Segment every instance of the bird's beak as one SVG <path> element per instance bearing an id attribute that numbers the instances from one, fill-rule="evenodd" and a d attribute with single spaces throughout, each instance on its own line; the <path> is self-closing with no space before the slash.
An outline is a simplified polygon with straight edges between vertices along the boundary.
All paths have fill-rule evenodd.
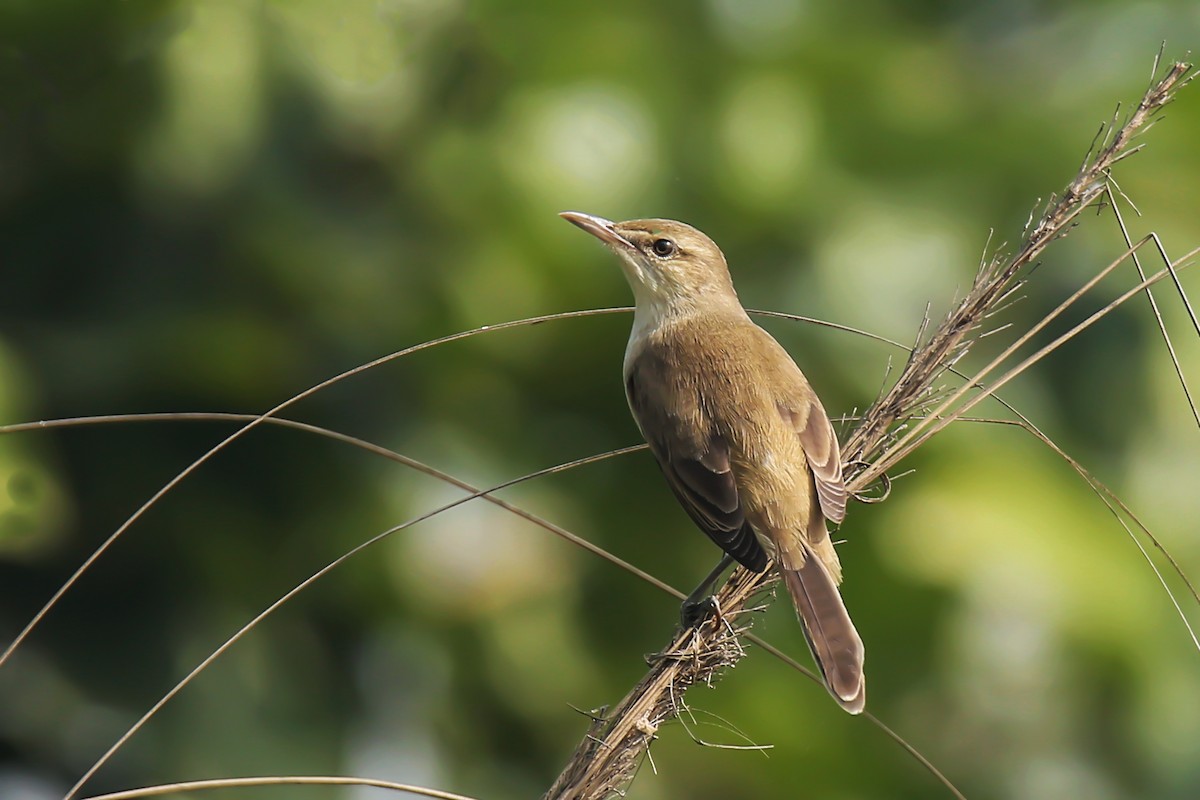
<path id="1" fill-rule="evenodd" d="M 636 247 L 615 230 L 615 223 L 611 221 L 600 217 L 572 211 L 565 211 L 560 213 L 561 217 L 601 240 L 605 244 L 618 251 L 625 250 L 631 252 L 636 252 Z"/>

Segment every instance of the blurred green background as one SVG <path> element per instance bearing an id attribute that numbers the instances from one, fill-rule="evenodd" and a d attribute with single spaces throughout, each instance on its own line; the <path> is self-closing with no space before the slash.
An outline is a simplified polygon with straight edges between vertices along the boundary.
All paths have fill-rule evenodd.
<path id="1" fill-rule="evenodd" d="M 469 3 L 450 0 L 213 2 L 7 0 L 0 12 L 0 424 L 81 415 L 159 411 L 259 412 L 340 371 L 431 337 L 532 315 L 631 302 L 612 256 L 555 214 L 571 208 L 613 217 L 666 216 L 693 222 L 723 245 L 746 305 L 816 316 L 910 342 L 927 302 L 938 315 L 964 290 L 988 243 L 1016 242 L 1033 205 L 1066 184 L 1114 103 L 1139 98 L 1162 39 L 1171 57 L 1197 45 L 1200 5 L 1180 2 L 838 3 L 822 0 L 709 0 L 699 3 Z M 975 798 L 1191 798 L 1200 795 L 1200 654 L 1138 550 L 1069 468 L 1016 429 L 962 424 L 931 442 L 883 506 L 853 506 L 844 528 L 845 595 L 867 644 L 871 708 Z M 392 537 L 308 589 L 207 670 L 100 771 L 87 794 L 173 780 L 259 774 L 350 774 L 424 784 L 485 798 L 531 798 L 548 786 L 586 728 L 578 709 L 618 701 L 675 625 L 676 601 L 519 519 L 477 501 Z M 0 673 L 0 797 L 57 798 L 149 706 L 239 626 L 316 569 L 368 537 L 463 494 L 391 462 L 309 434 L 265 428 L 238 442 L 151 510 L 69 593 Z M 622 313 L 490 333 L 393 362 L 317 394 L 291 415 L 396 449 L 482 486 L 638 440 L 618 377 L 630 317 Z M 768 754 L 699 748 L 680 725 L 665 726 L 630 796 L 642 798 L 922 798 L 947 796 L 934 779 L 869 723 L 843 714 L 821 689 L 758 651 L 716 688 L 690 694 L 699 736 L 712 742 L 774 744 Z M 1190 573 L 1200 575 L 1197 431 L 1143 300 L 1091 329 L 1004 393 L 1139 511 Z M 225 423 L 167 421 L 0 436 L 0 642 L 9 641 L 84 558 L 162 484 L 234 429 Z M 644 452 L 506 490 L 506 496 L 686 590 L 718 556 L 678 509 Z M 1200 97 L 1189 89 L 1117 177 L 1144 214 L 1133 233 L 1158 230 L 1176 256 L 1199 243 Z M 898 352 L 844 333 L 770 319 L 836 416 L 870 404 Z M 1090 215 L 1047 255 L 1020 302 L 995 323 L 1026 327 L 1124 249 L 1110 217 Z M 755 630 L 808 662 L 793 613 L 778 603 Z M 1200 372 L 1200 349 L 1167 290 L 1159 293 L 1190 375 Z M 220 797 L 383 797 L 381 790 L 228 791 Z M 1130 266 L 1069 315 L 1075 321 L 1133 282 Z"/>

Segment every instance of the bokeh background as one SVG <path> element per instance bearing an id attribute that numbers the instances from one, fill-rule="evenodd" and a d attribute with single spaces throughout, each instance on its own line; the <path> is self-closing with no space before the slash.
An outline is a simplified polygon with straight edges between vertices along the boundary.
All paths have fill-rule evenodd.
<path id="1" fill-rule="evenodd" d="M 259 412 L 340 371 L 429 338 L 527 316 L 631 302 L 613 258 L 555 214 L 573 208 L 612 217 L 669 216 L 695 223 L 724 246 L 746 305 L 812 315 L 910 342 L 927 303 L 944 312 L 989 247 L 1016 242 L 1032 208 L 1070 180 L 1100 122 L 1142 93 L 1161 40 L 1170 58 L 1197 46 L 1200 5 L 1181 2 L 936 3 L 716 0 L 694 3 L 475 3 L 444 0 L 9 1 L 0 8 L 0 424 L 83 415 L 173 411 Z M 845 594 L 869 649 L 870 707 L 975 798 L 1191 798 L 1200 794 L 1200 653 L 1135 545 L 1066 465 L 1014 428 L 961 424 L 927 445 L 885 505 L 852 507 L 844 529 Z M 350 774 L 424 784 L 485 798 L 529 798 L 548 786 L 586 728 L 579 712 L 619 700 L 676 623 L 676 601 L 518 518 L 477 501 L 389 538 L 313 585 L 203 673 L 97 774 L 86 794 L 172 780 L 260 774 Z M 364 451 L 300 432 L 262 429 L 238 442 L 153 508 L 69 593 L 0 672 L 0 797 L 57 798 L 143 712 L 227 636 L 295 584 L 352 546 L 463 493 Z M 378 367 L 302 402 L 290 415 L 387 446 L 483 486 L 638 440 L 618 378 L 629 318 L 626 313 L 488 333 Z M 630 796 L 645 798 L 923 798 L 946 796 L 934 779 L 869 723 L 843 715 L 820 688 L 757 651 L 714 690 L 693 691 L 694 734 L 711 742 L 774 745 L 764 753 L 699 748 L 680 725 L 665 726 Z M 1194 576 L 1200 573 L 1197 433 L 1144 300 L 1130 304 L 1012 385 L 1005 395 L 1123 496 Z M 0 435 L 0 641 L 7 643 L 87 555 L 159 487 L 231 431 L 231 424 L 172 421 Z M 677 508 L 644 452 L 507 489 L 502 495 L 684 588 L 689 588 L 718 555 Z M 1188 90 L 1117 176 L 1142 213 L 1133 234 L 1157 229 L 1176 256 L 1199 243 L 1200 95 Z M 845 333 L 771 319 L 763 323 L 796 354 L 834 416 L 867 406 L 902 353 Z M 1110 217 L 1090 215 L 1048 253 L 1017 304 L 994 323 L 1026 327 L 1124 249 Z M 793 613 L 778 603 L 755 630 L 806 661 Z M 1166 290 L 1160 294 L 1190 375 L 1200 371 L 1200 348 Z M 219 792 L 220 797 L 383 797 L 381 790 L 290 789 Z M 1132 282 L 1131 266 L 1068 316 L 1075 321 Z"/>

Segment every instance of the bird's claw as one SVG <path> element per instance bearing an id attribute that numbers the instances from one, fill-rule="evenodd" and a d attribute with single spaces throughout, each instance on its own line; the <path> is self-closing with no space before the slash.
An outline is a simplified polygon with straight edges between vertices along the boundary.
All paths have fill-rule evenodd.
<path id="1" fill-rule="evenodd" d="M 698 626 L 711 613 L 716 610 L 717 606 L 714 597 L 710 596 L 694 601 L 684 601 L 680 607 L 680 625 L 683 630 Z"/>

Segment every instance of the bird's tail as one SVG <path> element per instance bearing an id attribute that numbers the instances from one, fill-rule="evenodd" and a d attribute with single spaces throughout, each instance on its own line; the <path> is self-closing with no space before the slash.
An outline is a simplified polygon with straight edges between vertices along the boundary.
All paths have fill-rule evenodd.
<path id="1" fill-rule="evenodd" d="M 865 705 L 864 647 L 831 576 L 819 557 L 805 544 L 805 560 L 798 569 L 779 568 L 801 621 L 808 644 L 827 687 L 839 704 L 851 714 L 861 713 Z"/>

